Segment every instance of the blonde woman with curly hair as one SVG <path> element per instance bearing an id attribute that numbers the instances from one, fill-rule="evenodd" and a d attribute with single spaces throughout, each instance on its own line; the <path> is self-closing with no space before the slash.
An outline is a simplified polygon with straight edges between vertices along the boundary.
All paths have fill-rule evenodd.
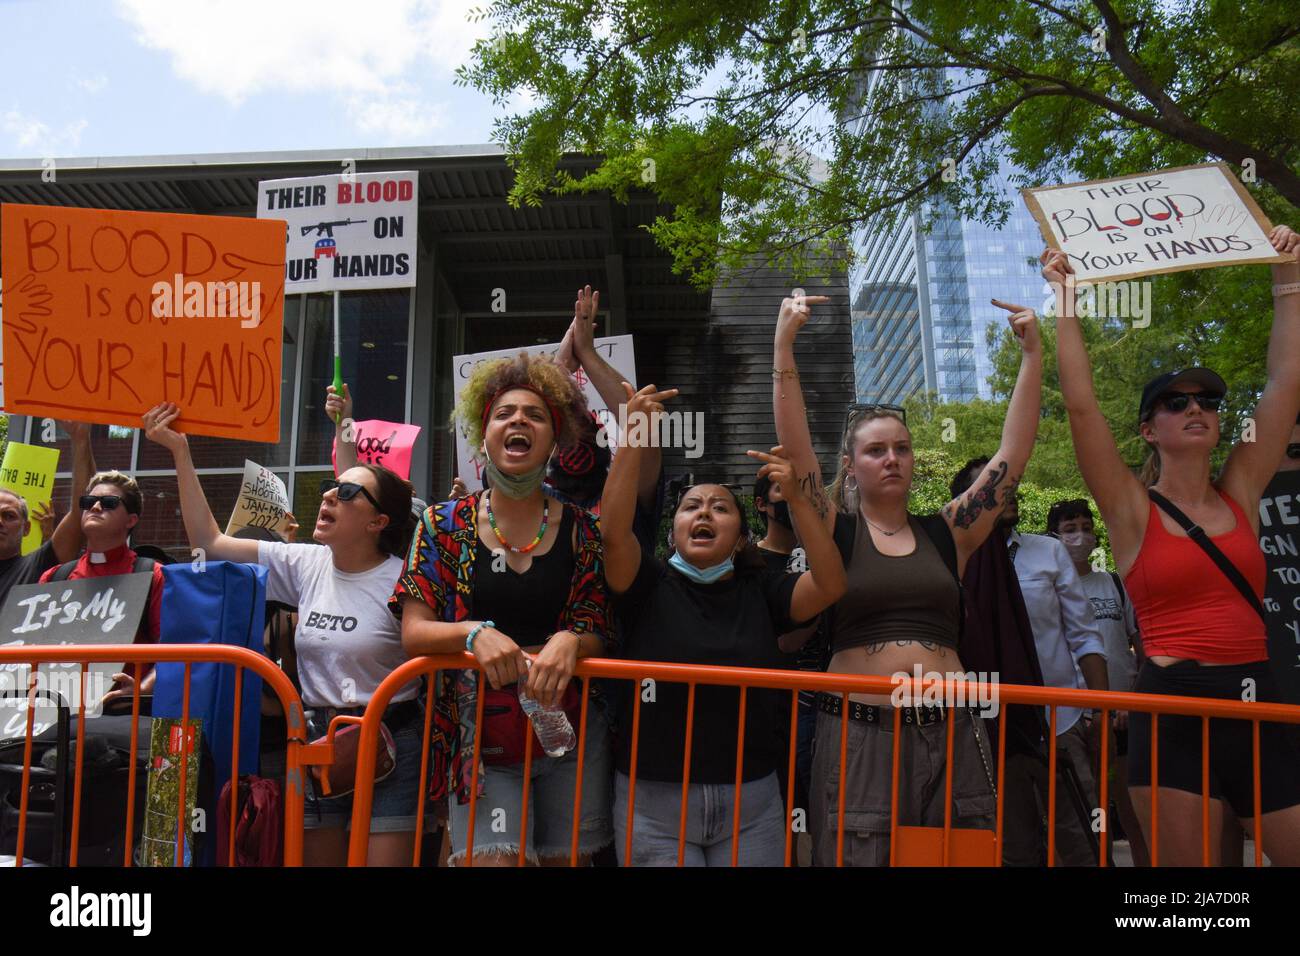
<path id="1" fill-rule="evenodd" d="M 485 463 L 489 490 L 464 495 L 431 507 L 425 513 L 389 607 L 402 619 L 402 642 L 409 656 L 469 651 L 477 659 L 489 687 L 481 687 L 479 670 L 444 672 L 433 751 L 435 800 L 448 788 L 452 862 L 463 860 L 469 848 L 470 786 L 478 786 L 472 851 L 475 865 L 511 866 L 519 859 L 521 838 L 528 863 L 543 865 L 569 862 L 578 756 L 576 749 L 552 758 L 533 735 L 527 827 L 523 834 L 524 744 L 533 731 L 518 704 L 518 684 L 545 706 L 563 706 L 577 731 L 581 691 L 573 675 L 578 658 L 604 654 L 607 625 L 607 603 L 600 538 L 594 515 L 546 496 L 542 483 L 555 445 L 573 440 L 588 413 L 584 397 L 573 378 L 552 360 L 523 355 L 478 364 L 462 392 L 454 416 Z M 583 861 L 612 840 L 608 730 L 600 702 L 593 697 L 587 721 L 578 849 Z M 483 728 L 474 725 L 478 692 L 485 693 Z"/>

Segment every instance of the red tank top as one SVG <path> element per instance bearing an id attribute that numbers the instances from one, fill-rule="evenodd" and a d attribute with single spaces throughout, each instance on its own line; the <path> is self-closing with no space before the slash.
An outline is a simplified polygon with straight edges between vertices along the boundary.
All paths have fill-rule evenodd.
<path id="1" fill-rule="evenodd" d="M 1146 532 L 1137 558 L 1125 579 L 1125 586 L 1137 615 L 1144 652 L 1149 655 L 1165 655 L 1220 664 L 1234 664 L 1268 660 L 1266 629 L 1259 615 L 1200 546 L 1186 536 L 1172 534 L 1164 528 L 1157 505 L 1151 502 Z M 1237 519 L 1235 529 L 1211 539 L 1239 571 L 1262 601 L 1267 573 L 1265 557 L 1242 509 L 1227 495 L 1218 491 Z"/>

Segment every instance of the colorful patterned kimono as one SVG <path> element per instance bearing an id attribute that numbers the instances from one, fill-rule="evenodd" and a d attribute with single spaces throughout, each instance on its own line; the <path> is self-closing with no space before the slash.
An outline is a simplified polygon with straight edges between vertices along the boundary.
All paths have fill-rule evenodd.
<path id="1" fill-rule="evenodd" d="M 400 617 L 403 598 L 423 601 L 442 622 L 457 622 L 470 618 L 474 561 L 479 539 L 477 521 L 480 492 L 432 506 L 424 513 L 402 574 L 388 603 L 391 610 Z M 451 787 L 463 805 L 469 800 L 474 739 L 460 723 L 461 708 L 475 708 L 478 670 L 442 670 L 440 689 L 433 717 L 430 798 L 441 799 Z M 596 516 L 567 504 L 572 514 L 576 531 L 575 561 L 568 600 L 552 632 L 567 630 L 577 634 L 592 633 L 608 641 L 608 596 L 603 571 L 603 556 Z"/>

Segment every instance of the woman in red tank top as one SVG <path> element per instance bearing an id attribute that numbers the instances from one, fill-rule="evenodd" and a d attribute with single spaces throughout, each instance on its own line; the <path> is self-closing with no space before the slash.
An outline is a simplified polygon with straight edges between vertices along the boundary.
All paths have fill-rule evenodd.
<path id="1" fill-rule="evenodd" d="M 1265 561 L 1258 545 L 1258 509 L 1261 493 L 1282 460 L 1300 402 L 1300 266 L 1295 259 L 1273 266 L 1275 312 L 1268 361 L 1268 383 L 1254 411 L 1254 440 L 1237 443 L 1217 480 L 1211 478 L 1210 457 L 1220 438 L 1218 411 L 1227 389 L 1221 377 L 1205 368 L 1184 369 L 1158 376 L 1144 387 L 1139 414 L 1139 431 L 1152 452 L 1141 479 L 1124 463 L 1094 394 L 1090 364 L 1075 309 L 1074 275 L 1065 252 L 1045 250 L 1042 274 L 1057 292 L 1059 377 L 1081 472 L 1107 524 L 1115 560 L 1137 613 L 1147 659 L 1137 678 L 1136 692 L 1268 701 L 1274 694 L 1263 620 L 1256 607 L 1265 590 Z M 1166 865 L 1199 865 L 1202 860 L 1202 729 L 1200 717 L 1159 717 L 1159 861 Z M 1282 726 L 1264 723 L 1261 727 L 1261 845 L 1273 863 L 1300 865 L 1300 754 Z M 1226 804 L 1254 835 L 1251 727 L 1243 720 L 1210 721 L 1210 856 L 1216 864 Z M 1134 805 L 1151 844 L 1151 715 L 1131 713 L 1129 771 Z M 1148 495 L 1148 488 L 1168 500 L 1202 529 L 1243 580 L 1244 590 Z M 1270 232 L 1272 248 L 1293 258 L 1300 249 L 1300 236 L 1284 225 Z"/>

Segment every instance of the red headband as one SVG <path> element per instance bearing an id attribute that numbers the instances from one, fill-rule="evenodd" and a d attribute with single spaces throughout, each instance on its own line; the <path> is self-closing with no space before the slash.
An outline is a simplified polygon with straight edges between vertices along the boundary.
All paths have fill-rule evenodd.
<path id="1" fill-rule="evenodd" d="M 508 385 L 495 392 L 485 404 L 482 419 L 482 430 L 485 435 L 492 408 L 498 398 L 506 392 L 518 389 L 530 391 L 538 397 L 547 409 L 551 416 L 554 434 L 554 440 L 558 443 L 560 439 L 561 429 L 561 419 L 558 411 L 550 402 L 545 395 L 530 385 Z"/>

